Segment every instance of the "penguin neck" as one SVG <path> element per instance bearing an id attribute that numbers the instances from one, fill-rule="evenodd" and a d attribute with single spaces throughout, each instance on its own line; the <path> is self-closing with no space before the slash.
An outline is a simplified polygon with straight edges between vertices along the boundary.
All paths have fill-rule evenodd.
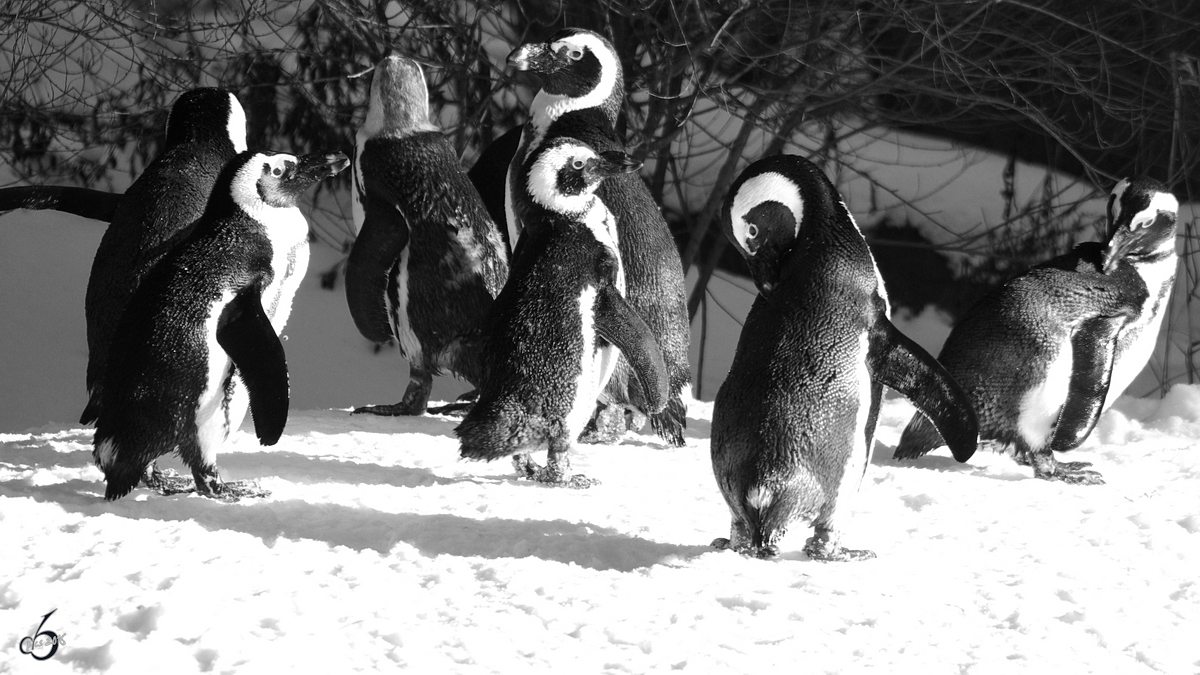
<path id="1" fill-rule="evenodd" d="M 531 114 L 529 122 L 531 139 L 528 147 L 532 150 L 540 145 L 551 125 L 569 113 L 592 108 L 600 109 L 615 130 L 623 91 L 623 78 L 620 73 L 619 63 L 614 62 L 602 68 L 600 80 L 592 90 L 581 96 L 572 96 L 548 93 L 543 89 L 538 92 L 530 106 Z"/>

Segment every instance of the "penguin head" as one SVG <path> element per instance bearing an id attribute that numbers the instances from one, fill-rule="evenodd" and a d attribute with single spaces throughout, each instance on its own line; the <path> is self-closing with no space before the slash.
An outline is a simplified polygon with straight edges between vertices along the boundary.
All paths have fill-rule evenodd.
<path id="1" fill-rule="evenodd" d="M 1107 207 L 1107 243 L 1103 256 L 1103 266 L 1106 273 L 1112 271 L 1122 259 L 1130 259 L 1134 262 L 1174 254 L 1178 201 L 1160 182 L 1144 177 L 1122 179 L 1111 191 Z"/>
<path id="2" fill-rule="evenodd" d="M 534 201 L 548 210 L 568 214 L 579 214 L 588 211 L 595 199 L 594 190 L 604 179 L 615 175 L 634 172 L 642 166 L 640 162 L 619 151 L 597 152 L 589 145 L 570 137 L 557 137 L 539 148 L 528 162 L 526 189 Z"/>
<path id="3" fill-rule="evenodd" d="M 816 172 L 816 167 L 798 157 L 780 155 L 759 160 L 742 172 L 732 185 L 723 208 L 722 225 L 724 232 L 745 260 L 756 285 L 763 294 L 769 294 L 778 282 L 783 259 L 792 249 L 800 234 L 806 208 L 805 186 L 812 183 L 809 168 Z"/>
<path id="4" fill-rule="evenodd" d="M 342 152 L 329 155 L 314 153 L 297 157 L 289 154 L 261 152 L 245 152 L 238 156 L 225 171 L 232 172 L 230 192 L 235 203 L 253 215 L 264 207 L 279 208 L 295 207 L 301 194 L 311 186 L 321 180 L 334 176 L 350 164 L 347 158 Z"/>
<path id="5" fill-rule="evenodd" d="M 370 137 L 383 133 L 396 136 L 404 136 L 419 131 L 437 131 L 438 129 L 430 120 L 428 88 L 420 65 L 411 59 L 398 55 L 389 55 L 379 62 L 373 70 L 368 111 L 362 130 Z"/>
<path id="6" fill-rule="evenodd" d="M 234 154 L 247 151 L 247 121 L 245 113 L 236 96 L 222 89 L 205 87 L 193 89 L 181 95 L 174 103 L 168 116 L 166 131 L 166 146 L 170 147 L 191 142 L 208 142 L 227 140 L 232 144 Z"/>
<path id="7" fill-rule="evenodd" d="M 614 47 L 606 38 L 594 32 L 577 28 L 567 28 L 556 33 L 545 43 L 526 43 L 509 54 L 508 63 L 518 70 L 535 74 L 545 94 L 580 100 L 572 109 L 602 107 L 610 120 L 615 124 L 624 92 L 623 70 Z"/>

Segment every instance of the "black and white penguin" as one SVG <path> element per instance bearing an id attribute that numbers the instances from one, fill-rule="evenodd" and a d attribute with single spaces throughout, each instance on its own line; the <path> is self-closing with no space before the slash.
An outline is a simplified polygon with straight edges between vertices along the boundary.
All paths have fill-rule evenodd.
<path id="1" fill-rule="evenodd" d="M 477 401 L 457 428 L 463 458 L 489 460 L 511 455 L 520 474 L 543 483 L 587 487 L 595 482 L 580 475 L 572 476 L 568 453 L 594 411 L 596 398 L 613 372 L 618 349 L 645 387 L 642 395 L 651 414 L 664 408 L 668 394 L 667 370 L 651 330 L 624 298 L 625 276 L 613 216 L 593 192 L 603 180 L 636 170 L 641 164 L 620 153 L 599 154 L 576 139 L 557 137 L 540 146 L 530 157 L 526 173 L 530 207 L 508 281 L 491 310 L 484 349 L 485 373 Z M 549 452 L 546 467 L 533 464 L 529 454 L 544 448 Z"/>
<path id="2" fill-rule="evenodd" d="M 447 370 L 477 386 L 481 376 L 478 345 L 482 320 L 507 278 L 507 250 L 499 232 L 465 172 L 450 142 L 430 120 L 427 85 L 418 63 L 395 54 L 382 60 L 374 69 L 367 118 L 358 133 L 354 169 L 356 238 L 346 265 L 346 294 L 352 317 L 362 336 L 379 343 L 395 338 L 409 363 L 410 379 L 402 400 L 394 405 L 366 406 L 353 411 L 382 415 L 422 415 L 426 410 L 434 375 Z"/>
<path id="3" fill-rule="evenodd" d="M 217 451 L 230 433 L 239 427 L 249 405 L 259 442 L 269 446 L 279 439 L 288 416 L 288 372 L 279 335 L 289 318 L 293 296 L 307 268 L 309 227 L 296 202 L 305 189 L 350 165 L 345 155 L 293 155 L 245 152 L 232 159 L 217 180 L 209 205 L 190 237 L 168 253 L 143 280 L 122 317 L 112 341 L 108 373 L 94 439 L 94 458 L 107 480 L 106 499 L 115 500 L 127 494 L 144 478 L 149 487 L 165 487 L 152 462 L 173 450 L 191 468 L 197 491 L 210 496 L 233 497 L 259 493 L 221 482 L 215 462 Z"/>
<path id="4" fill-rule="evenodd" d="M 177 99 L 169 112 L 164 149 L 122 196 L 95 254 L 85 297 L 85 309 L 89 355 L 86 379 L 89 401 L 81 415 L 81 424 L 94 422 L 99 413 L 110 345 L 119 321 L 136 288 L 152 267 L 170 250 L 188 236 L 205 209 L 217 177 L 229 160 L 246 149 L 246 115 L 234 94 L 215 88 L 199 88 L 186 92 Z M 61 202 L 53 208 L 68 211 Z"/>
<path id="5" fill-rule="evenodd" d="M 873 552 L 847 550 L 838 546 L 847 502 L 856 493 L 870 459 L 883 385 L 898 390 L 935 419 L 961 462 L 974 452 L 977 441 L 976 421 L 967 397 L 930 355 L 891 325 L 887 295 L 868 246 L 832 183 L 816 166 L 796 156 L 772 156 L 751 164 L 734 182 L 724 204 L 723 229 L 746 261 L 760 292 L 746 319 L 729 373 L 716 395 L 712 419 L 711 454 L 715 477 L 732 515 L 731 537 L 712 544 L 762 558 L 778 555 L 778 541 L 794 520 L 809 521 L 815 530 L 803 549 L 814 560 L 843 560 L 873 557 Z"/>
<path id="6" fill-rule="evenodd" d="M 938 359 L 967 392 L 979 417 L 981 437 L 1003 448 L 1012 447 L 1018 461 L 1033 466 L 1035 478 L 1081 484 L 1103 484 L 1102 477 L 1083 462 L 1058 463 L 1053 452 L 1073 450 L 1088 437 L 1103 411 L 1144 366 L 1154 343 L 1173 279 L 1177 200 L 1158 183 L 1145 179 L 1120 181 L 1109 197 L 1107 242 L 1081 244 L 1067 254 L 1034 267 L 992 291 L 955 324 Z M 894 453 L 897 459 L 914 459 L 943 444 L 936 430 L 918 412 L 908 424 Z"/>
<path id="7" fill-rule="evenodd" d="M 531 105 L 519 147 L 509 168 L 506 213 L 510 241 L 516 242 L 530 205 L 518 170 L 532 151 L 558 135 L 579 139 L 600 152 L 625 151 L 625 144 L 615 130 L 625 93 L 622 66 L 610 41 L 588 30 L 569 28 L 556 33 L 547 42 L 524 44 L 509 55 L 508 62 L 517 69 L 534 74 L 542 84 Z M 626 273 L 627 301 L 647 323 L 660 346 L 669 372 L 670 396 L 665 411 L 650 415 L 651 425 L 662 438 L 677 446 L 682 444 L 687 411 L 682 396 L 691 379 L 688 357 L 690 334 L 682 266 L 677 246 L 659 207 L 638 174 L 629 172 L 603 182 L 597 193 L 616 219 L 619 245 Z M 595 424 L 598 440 L 610 440 L 626 430 L 625 409 L 648 414 L 640 385 L 635 381 L 627 364 L 621 363 L 604 392 Z"/>

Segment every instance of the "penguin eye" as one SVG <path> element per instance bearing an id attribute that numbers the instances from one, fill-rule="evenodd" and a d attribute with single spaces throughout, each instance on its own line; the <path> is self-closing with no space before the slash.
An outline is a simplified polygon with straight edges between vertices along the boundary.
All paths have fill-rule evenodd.
<path id="1" fill-rule="evenodd" d="M 747 233 L 750 238 L 756 238 L 759 232 L 758 227 L 752 223 L 747 226 Z"/>
<path id="2" fill-rule="evenodd" d="M 272 171 L 273 176 L 278 176 L 282 175 L 282 169 L 278 167 L 274 167 Z"/>
<path id="3" fill-rule="evenodd" d="M 582 170 L 585 164 L 583 160 L 579 159 L 575 159 L 572 163 L 572 168 L 575 170 Z"/>
<path id="4" fill-rule="evenodd" d="M 568 51 L 568 57 L 572 60 L 577 61 L 581 59 L 583 55 L 582 50 L 578 49 L 572 49 Z"/>

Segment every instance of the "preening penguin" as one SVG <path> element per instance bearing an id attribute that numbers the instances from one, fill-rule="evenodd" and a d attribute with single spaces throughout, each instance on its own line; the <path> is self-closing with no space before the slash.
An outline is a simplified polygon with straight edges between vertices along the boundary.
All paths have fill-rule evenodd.
<path id="1" fill-rule="evenodd" d="M 723 208 L 723 229 L 747 263 L 760 292 L 746 319 L 730 370 L 715 399 L 712 423 L 711 451 L 714 474 L 732 515 L 731 536 L 712 543 L 762 558 L 778 554 L 778 540 L 794 520 L 808 520 L 816 531 L 803 548 L 813 559 L 838 560 L 874 557 L 869 551 L 850 551 L 839 546 L 842 513 L 858 486 L 869 462 L 883 385 L 897 389 L 935 420 L 961 462 L 974 452 L 977 441 L 976 421 L 968 399 L 934 359 L 890 324 L 885 290 L 867 244 L 829 179 L 814 165 L 796 156 L 772 156 L 753 163 L 734 181 Z"/>
<path id="2" fill-rule="evenodd" d="M 593 412 L 597 396 L 613 372 L 618 349 L 634 369 L 651 413 L 663 409 L 668 395 L 668 378 L 661 351 L 648 327 L 622 296 L 624 272 L 612 215 L 593 193 L 600 182 L 641 166 L 622 153 L 597 154 L 592 148 L 574 139 L 559 137 L 544 144 L 531 155 L 526 174 L 530 205 L 521 242 L 512 261 L 510 278 L 491 310 L 484 347 L 485 375 L 477 401 L 456 430 L 464 458 L 490 460 L 512 455 L 520 474 L 542 482 L 585 488 L 594 482 L 582 476 L 571 476 L 568 453 Z M 538 468 L 528 455 L 544 447 L 548 450 L 547 466 Z"/>
<path id="3" fill-rule="evenodd" d="M 89 356 L 86 379 L 89 401 L 79 421 L 90 424 L 98 416 L 111 342 L 121 316 L 143 278 L 166 253 L 186 238 L 204 211 L 219 174 L 229 160 L 246 149 L 246 116 L 234 94 L 216 88 L 200 88 L 184 93 L 173 105 L 168 118 L 165 148 L 123 195 L 101 240 L 92 265 L 85 298 L 85 308 Z M 67 210 L 61 202 L 53 208 Z M 82 198 L 74 203 L 81 208 Z"/>
<path id="4" fill-rule="evenodd" d="M 598 438 L 606 440 L 625 431 L 625 408 L 649 415 L 653 429 L 663 438 L 674 445 L 682 445 L 687 412 L 681 393 L 691 380 L 688 356 L 690 333 L 681 260 L 671 232 L 646 185 L 636 173 L 630 172 L 604 181 L 596 192 L 615 218 L 627 287 L 625 298 L 650 328 L 662 350 L 670 381 L 670 396 L 666 410 L 652 415 L 627 363 L 620 363 L 601 397 L 602 408 L 597 416 Z M 552 36 L 548 42 L 525 44 L 512 52 L 507 61 L 516 68 L 534 74 L 542 84 L 530 107 L 529 117 L 509 170 L 506 209 L 510 240 L 516 242 L 531 205 L 521 169 L 532 152 L 555 137 L 572 137 L 592 146 L 597 152 L 625 151 L 625 144 L 614 131 L 625 94 L 622 67 L 612 44 L 600 35 L 581 29 L 565 29 Z"/>
<path id="5" fill-rule="evenodd" d="M 1053 452 L 1072 450 L 1088 438 L 1101 413 L 1144 366 L 1156 339 L 1174 275 L 1177 200 L 1160 185 L 1147 179 L 1123 180 L 1111 192 L 1108 208 L 1108 241 L 1082 244 L 1067 254 L 1034 267 L 988 294 L 955 324 L 938 359 L 969 395 L 979 417 L 981 438 L 1012 447 L 1019 462 L 1032 464 L 1036 478 L 1086 484 L 1103 484 L 1103 479 L 1084 462 L 1059 463 Z M 894 457 L 912 460 L 943 443 L 921 414 L 916 414 L 903 432 Z"/>
<path id="6" fill-rule="evenodd" d="M 174 450 L 191 469 L 198 492 L 233 498 L 255 493 L 221 482 L 215 462 L 217 451 L 230 433 L 239 427 L 249 404 L 259 442 L 269 446 L 278 440 L 286 422 L 289 398 L 287 368 L 279 335 L 290 314 L 292 299 L 308 265 L 308 223 L 295 204 L 307 187 L 338 172 L 350 164 L 344 155 L 293 155 L 245 152 L 230 161 L 215 185 L 210 203 L 192 235 L 163 258 L 138 287 L 114 334 L 101 407 L 96 423 L 93 454 L 107 481 L 106 499 L 115 500 L 129 493 L 143 477 L 149 487 L 162 487 L 163 478 L 154 470 L 153 460 Z"/>
<path id="7" fill-rule="evenodd" d="M 396 338 L 402 355 L 409 361 L 410 379 L 402 400 L 394 405 L 369 406 L 354 410 L 382 415 L 419 415 L 425 413 L 434 375 L 447 369 L 477 386 L 481 376 L 478 345 L 482 320 L 508 276 L 506 246 L 447 138 L 430 121 L 427 87 L 419 64 L 395 54 L 382 60 L 374 70 L 367 118 L 359 133 L 354 169 L 356 238 L 346 266 L 346 291 L 350 312 L 361 334 L 376 343 Z"/>

